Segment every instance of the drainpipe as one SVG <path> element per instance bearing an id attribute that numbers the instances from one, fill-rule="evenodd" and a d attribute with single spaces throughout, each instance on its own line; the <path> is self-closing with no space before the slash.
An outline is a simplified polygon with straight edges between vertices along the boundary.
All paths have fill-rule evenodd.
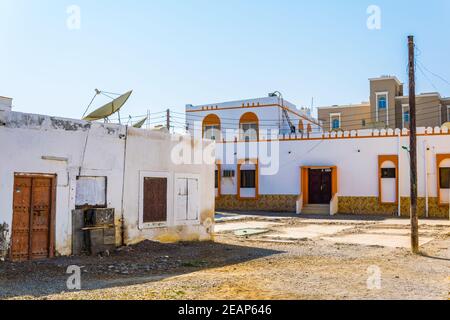
<path id="1" fill-rule="evenodd" d="M 429 218 L 429 196 L 428 173 L 428 148 L 427 141 L 424 141 L 424 155 L 425 177 L 424 175 L 425 179 L 425 208 L 426 218 Z"/>
<path id="2" fill-rule="evenodd" d="M 398 169 L 397 167 L 398 173 L 398 217 L 401 217 L 401 169 L 401 153 L 402 149 L 401 142 L 401 134 L 402 136 L 401 130 L 398 135 Z"/>
<path id="3" fill-rule="evenodd" d="M 124 239 L 125 235 L 125 231 L 124 210 L 124 199 L 125 181 L 126 161 L 127 151 L 128 131 L 128 126 L 126 126 L 125 128 L 125 132 L 124 153 L 123 168 L 122 185 L 121 214 L 121 245 L 125 247 L 125 241 Z"/>

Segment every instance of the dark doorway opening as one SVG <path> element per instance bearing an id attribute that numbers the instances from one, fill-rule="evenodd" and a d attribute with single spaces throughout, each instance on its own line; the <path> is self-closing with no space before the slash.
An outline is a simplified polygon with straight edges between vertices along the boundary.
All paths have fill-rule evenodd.
<path id="1" fill-rule="evenodd" d="M 330 204 L 332 197 L 332 169 L 309 169 L 309 204 Z"/>

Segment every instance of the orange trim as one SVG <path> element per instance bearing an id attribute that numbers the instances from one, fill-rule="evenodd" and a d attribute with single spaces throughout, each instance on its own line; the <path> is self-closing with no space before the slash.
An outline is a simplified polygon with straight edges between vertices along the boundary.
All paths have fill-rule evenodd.
<path id="1" fill-rule="evenodd" d="M 186 110 L 186 113 L 205 112 L 205 111 L 218 110 L 226 110 L 247 109 L 264 108 L 271 107 L 277 107 L 285 110 L 300 117 L 301 118 L 317 125 L 320 126 L 320 123 L 316 122 L 315 121 L 288 108 L 279 104 L 266 104 L 268 105 L 260 104 L 256 104 L 251 105 L 247 104 L 248 105 L 244 105 L 236 107 L 224 107 L 220 108 L 216 106 L 214 107 L 202 107 L 202 109 L 196 110 Z"/>
<path id="2" fill-rule="evenodd" d="M 442 207 L 447 206 L 447 204 L 441 203 L 441 199 L 440 176 L 440 164 L 445 160 L 450 159 L 450 154 L 437 154 L 436 157 L 437 176 L 437 186 L 438 204 Z"/>
<path id="3" fill-rule="evenodd" d="M 281 142 L 292 141 L 308 141 L 329 140 L 334 140 L 357 139 L 361 139 L 384 138 L 398 138 L 398 136 L 397 135 L 385 136 L 358 136 L 350 137 L 352 136 L 344 137 L 324 137 L 324 134 L 322 137 L 314 138 L 290 138 L 274 139 L 270 140 L 266 139 L 262 140 L 259 140 L 259 142 L 270 142 L 277 141 Z M 445 134 L 439 133 L 441 134 L 417 134 L 417 136 L 450 136 L 450 133 L 443 133 Z M 223 141 L 223 143 L 236 143 L 236 141 L 228 141 Z M 407 135 L 402 135 L 402 137 L 406 137 L 410 135 L 409 134 Z M 242 141 L 237 141 L 238 142 L 244 142 Z"/>
<path id="4" fill-rule="evenodd" d="M 219 162 L 217 162 L 216 165 L 218 173 L 218 189 L 217 187 L 218 191 L 217 194 L 216 199 L 219 199 L 221 196 L 221 173 L 222 175 L 221 168 L 221 163 Z"/>
<path id="5" fill-rule="evenodd" d="M 219 117 L 217 115 L 213 114 L 210 114 L 203 119 L 202 128 L 202 137 L 204 137 L 205 131 L 205 127 L 208 126 L 219 126 L 219 131 L 220 133 L 221 125 L 221 121 Z M 220 141 L 220 136 L 218 140 Z"/>
<path id="6" fill-rule="evenodd" d="M 379 200 L 380 204 L 398 204 L 399 196 L 398 192 L 399 186 L 399 173 L 398 166 L 399 162 L 398 159 L 398 155 L 379 155 L 378 160 L 378 172 L 379 196 Z M 382 168 L 383 164 L 388 161 L 389 161 L 393 162 L 395 166 L 396 176 L 396 201 L 394 202 L 383 202 L 382 195 Z"/>
<path id="7" fill-rule="evenodd" d="M 240 200 L 258 200 L 259 198 L 259 166 L 258 162 L 254 163 L 248 161 L 242 160 L 241 159 L 238 163 L 237 168 L 237 199 Z M 254 164 L 255 166 L 255 187 L 256 185 L 255 192 L 255 197 L 247 198 L 249 197 L 241 197 L 241 166 L 245 164 Z"/>
<path id="8" fill-rule="evenodd" d="M 336 166 L 303 166 L 305 167 L 301 167 L 301 192 L 303 195 L 303 201 L 304 205 L 310 204 L 309 203 L 309 169 L 331 169 L 332 171 L 332 197 L 334 197 L 338 192 L 338 167 Z"/>

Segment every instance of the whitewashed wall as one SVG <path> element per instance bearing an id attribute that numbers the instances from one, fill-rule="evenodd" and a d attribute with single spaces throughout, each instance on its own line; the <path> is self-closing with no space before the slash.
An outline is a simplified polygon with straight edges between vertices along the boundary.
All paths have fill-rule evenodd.
<path id="1" fill-rule="evenodd" d="M 378 196 L 378 155 L 398 155 L 398 136 L 386 137 L 364 137 L 342 139 L 294 140 L 278 141 L 279 154 L 270 160 L 278 164 L 276 173 L 272 175 L 264 175 L 260 169 L 259 187 L 261 195 L 300 195 L 300 166 L 338 166 L 338 192 L 340 196 L 350 196 L 373 197 Z M 418 136 L 418 189 L 420 198 L 425 196 L 425 154 L 424 141 L 429 146 L 428 157 L 428 181 L 429 197 L 437 197 L 437 181 L 436 154 L 450 154 L 450 134 L 436 135 L 431 134 Z M 219 143 L 217 147 L 217 158 L 222 164 L 222 169 L 229 169 L 236 170 L 238 160 L 261 157 L 255 152 L 245 153 L 245 143 Z M 399 156 L 400 173 L 401 197 L 408 197 L 410 192 L 409 181 L 409 153 L 402 149 Z M 222 195 L 237 195 L 236 187 L 237 179 L 222 178 Z M 400 145 L 409 148 L 409 136 L 402 136 Z M 249 143 L 249 150 L 257 150 L 256 143 Z M 226 159 L 231 155 L 231 159 Z"/>
<path id="2" fill-rule="evenodd" d="M 210 239 L 214 215 L 214 156 L 210 165 L 197 164 L 178 165 L 172 162 L 171 150 L 183 138 L 171 136 L 166 132 L 154 132 L 115 125 L 109 125 L 12 112 L 0 112 L 0 225 L 5 223 L 12 229 L 14 173 L 47 174 L 57 175 L 55 252 L 60 255 L 70 255 L 72 236 L 72 212 L 76 204 L 76 176 L 107 177 L 107 208 L 114 208 L 117 228 L 117 244 L 121 243 L 121 219 L 124 215 L 126 243 L 135 243 L 145 239 L 171 240 Z M 168 214 L 168 228 L 139 229 L 139 203 L 140 173 L 148 171 L 164 172 L 173 177 L 177 174 L 196 174 L 201 184 L 200 215 L 198 223 L 191 223 L 187 226 L 180 226 L 175 222 L 173 209 Z M 188 146 L 202 144 L 186 138 L 185 142 Z M 214 149 L 214 143 L 204 142 L 205 147 L 209 145 L 210 151 Z M 173 193 L 169 193 L 170 201 L 173 202 Z"/>
<path id="3" fill-rule="evenodd" d="M 138 242 L 144 239 L 157 239 L 163 241 L 194 240 L 210 240 L 214 215 L 215 194 L 214 189 L 214 174 L 215 160 L 213 151 L 214 143 L 206 141 L 202 143 L 194 142 L 189 138 L 180 136 L 171 136 L 166 133 L 155 131 L 147 131 L 130 128 L 128 132 L 126 162 L 124 199 L 125 233 L 125 240 L 128 244 Z M 143 174 L 149 176 L 161 174 L 168 178 L 169 188 L 168 196 L 169 200 L 167 225 L 157 228 L 149 228 L 139 224 L 139 204 L 143 201 L 140 190 L 142 183 L 140 178 Z M 175 221 L 176 196 L 175 181 L 176 175 L 195 176 L 199 177 L 200 191 L 199 207 L 200 213 L 198 221 L 181 222 Z M 195 164 L 192 156 L 192 162 L 178 163 L 177 154 L 176 146 L 184 146 L 186 150 L 193 153 L 194 148 L 198 151 L 205 150 L 211 157 L 208 164 L 201 162 Z"/>
<path id="4" fill-rule="evenodd" d="M 66 255 L 71 254 L 71 238 L 72 232 L 71 221 L 72 211 L 75 207 L 76 179 L 81 170 L 81 176 L 106 176 L 110 185 L 107 196 L 108 207 L 115 208 L 120 216 L 124 151 L 124 128 L 112 125 L 91 124 L 81 121 L 61 119 L 44 116 L 10 112 L 0 113 L 0 132 L 0 175 L 1 179 L 0 190 L 0 224 L 4 222 L 11 228 L 12 220 L 14 173 L 57 174 L 56 205 L 56 221 L 55 246 L 57 254 Z M 61 161 L 43 160 L 43 157 L 51 157 L 66 158 L 68 161 Z"/>

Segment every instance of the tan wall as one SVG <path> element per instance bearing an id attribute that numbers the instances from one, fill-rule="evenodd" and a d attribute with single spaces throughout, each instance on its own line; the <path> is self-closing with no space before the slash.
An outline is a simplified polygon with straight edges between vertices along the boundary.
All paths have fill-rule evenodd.
<path id="1" fill-rule="evenodd" d="M 440 99 L 437 95 L 435 96 L 423 96 L 425 97 L 417 96 L 416 99 L 416 109 L 417 127 L 432 127 L 441 126 L 445 121 L 442 116 L 442 108 Z M 402 105 L 408 105 L 409 103 L 408 97 L 404 97 L 406 98 L 397 99 L 397 117 L 399 117 L 398 127 L 402 122 Z"/>
<path id="2" fill-rule="evenodd" d="M 396 101 L 395 97 L 401 95 L 402 87 L 393 79 L 386 79 L 384 80 L 374 80 L 370 81 L 370 110 L 371 114 L 372 122 L 375 128 L 382 128 L 386 127 L 391 128 L 396 128 Z M 387 108 L 388 117 L 386 117 L 386 111 L 381 111 L 379 114 L 378 123 L 376 118 L 377 110 L 377 93 L 381 93 L 384 92 L 388 92 L 388 110 Z"/>
<path id="3" fill-rule="evenodd" d="M 359 106 L 348 106 L 324 108 L 319 108 L 319 119 L 323 121 L 323 127 L 325 131 L 331 131 L 330 114 L 341 113 L 341 129 L 348 131 L 351 130 L 357 130 L 362 129 L 371 128 L 370 109 L 370 105 L 363 105 Z M 363 125 L 363 120 L 367 121 L 364 127 Z"/>

